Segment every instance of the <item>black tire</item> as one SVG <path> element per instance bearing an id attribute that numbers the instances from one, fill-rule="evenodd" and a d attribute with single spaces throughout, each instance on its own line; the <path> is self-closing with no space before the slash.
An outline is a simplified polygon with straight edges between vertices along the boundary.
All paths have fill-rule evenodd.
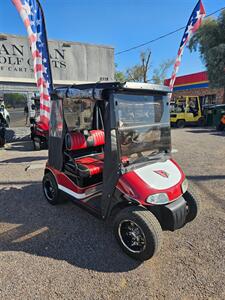
<path id="1" fill-rule="evenodd" d="M 42 181 L 43 190 L 46 200 L 52 205 L 56 205 L 61 203 L 62 202 L 62 198 L 60 196 L 60 191 L 59 191 L 57 183 L 54 176 L 50 171 L 49 173 L 45 174 Z"/>
<path id="2" fill-rule="evenodd" d="M 219 131 L 223 131 L 225 126 L 221 123 L 220 124 L 216 126 L 216 130 Z"/>
<path id="3" fill-rule="evenodd" d="M 0 138 L 0 148 L 3 147 L 4 147 L 5 143 L 5 138 L 1 137 Z"/>
<path id="4" fill-rule="evenodd" d="M 199 198 L 193 196 L 190 192 L 186 191 L 183 195 L 184 198 L 187 203 L 188 214 L 187 215 L 186 219 L 186 223 L 193 221 L 198 215 L 200 211 L 201 204 Z"/>
<path id="5" fill-rule="evenodd" d="M 178 120 L 176 123 L 176 127 L 179 128 L 184 128 L 185 126 L 185 120 Z"/>
<path id="6" fill-rule="evenodd" d="M 204 117 L 200 117 L 202 118 L 199 118 L 198 122 L 198 126 L 201 127 L 205 126 L 206 121 L 205 121 Z"/>
<path id="7" fill-rule="evenodd" d="M 43 149 L 48 149 L 48 142 L 49 141 L 45 140 L 43 142 Z"/>
<path id="8" fill-rule="evenodd" d="M 33 141 L 34 150 L 36 151 L 40 151 L 41 149 L 41 142 L 40 138 L 34 138 Z"/>
<path id="9" fill-rule="evenodd" d="M 156 254 L 160 247 L 162 236 L 162 229 L 157 219 L 151 212 L 144 208 L 139 206 L 134 206 L 125 208 L 115 217 L 114 226 L 114 233 L 117 240 L 123 251 L 133 258 L 137 260 L 144 261 L 149 259 Z M 139 243 L 139 245 L 133 245 L 133 243 Z"/>
<path id="10" fill-rule="evenodd" d="M 6 117 L 6 124 L 7 122 L 6 127 L 9 128 L 10 124 L 10 118 L 8 117 Z"/>

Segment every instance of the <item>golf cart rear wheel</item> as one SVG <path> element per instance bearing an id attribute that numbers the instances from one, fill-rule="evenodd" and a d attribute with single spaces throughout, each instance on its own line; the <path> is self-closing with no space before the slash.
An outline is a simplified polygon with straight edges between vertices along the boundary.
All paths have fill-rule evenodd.
<path id="1" fill-rule="evenodd" d="M 5 143 L 5 138 L 1 137 L 0 138 L 0 147 L 4 147 Z"/>
<path id="2" fill-rule="evenodd" d="M 40 151 L 41 149 L 41 140 L 39 138 L 35 138 L 33 141 L 34 149 L 36 151 Z"/>
<path id="3" fill-rule="evenodd" d="M 133 206 L 123 209 L 116 217 L 114 223 L 114 233 L 117 240 L 124 252 L 125 252 L 130 256 L 135 259 L 142 261 L 148 260 L 156 254 L 160 247 L 161 242 L 162 230 L 160 225 L 158 221 L 154 215 L 149 211 L 142 207 L 137 206 Z"/>
<path id="4" fill-rule="evenodd" d="M 53 174 L 49 172 L 50 173 L 45 174 L 42 183 L 43 187 L 43 191 L 46 199 L 51 205 L 56 205 L 60 203 L 61 202 L 59 188 L 58 190 L 58 186 Z"/>
<path id="5" fill-rule="evenodd" d="M 176 123 L 177 128 L 184 128 L 185 126 L 185 120 L 178 120 Z"/>
<path id="6" fill-rule="evenodd" d="M 184 198 L 187 204 L 187 212 L 186 223 L 190 222 L 196 218 L 198 216 L 200 209 L 201 204 L 199 199 L 198 198 L 193 196 L 190 192 L 186 191 L 184 195 L 183 193 L 183 198 Z"/>
<path id="7" fill-rule="evenodd" d="M 10 124 L 10 119 L 7 115 L 6 120 L 6 127 L 9 128 Z"/>

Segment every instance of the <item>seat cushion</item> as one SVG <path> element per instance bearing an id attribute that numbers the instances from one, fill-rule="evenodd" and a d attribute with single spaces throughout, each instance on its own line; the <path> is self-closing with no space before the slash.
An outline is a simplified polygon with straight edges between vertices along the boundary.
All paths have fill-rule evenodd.
<path id="1" fill-rule="evenodd" d="M 101 146 L 105 144 L 105 138 L 104 131 L 102 130 L 92 130 L 88 133 L 90 133 L 90 136 L 93 140 L 93 146 Z"/>
<path id="2" fill-rule="evenodd" d="M 101 174 L 103 172 L 104 160 L 104 154 L 102 153 L 100 154 L 99 154 L 92 156 L 80 158 L 75 160 L 77 167 L 78 175 L 82 177 L 89 177 L 95 175 Z M 122 157 L 122 162 L 124 165 L 128 163 L 128 157 Z"/>
<path id="3" fill-rule="evenodd" d="M 85 137 L 81 132 L 77 131 L 78 132 L 73 132 L 67 133 L 65 138 L 66 144 L 66 149 L 70 151 L 72 150 L 76 150 L 85 149 L 87 148 L 87 143 Z"/>
<path id="4" fill-rule="evenodd" d="M 103 169 L 104 161 L 100 159 L 96 156 L 97 157 L 85 157 L 77 159 L 76 160 L 77 168 L 78 172 L 81 177 L 87 177 L 95 175 L 102 173 Z"/>
<path id="5" fill-rule="evenodd" d="M 85 149 L 89 147 L 92 147 L 103 146 L 105 142 L 104 130 L 89 130 L 91 131 L 85 130 L 88 132 L 86 133 L 78 131 L 72 132 L 67 133 L 65 139 L 66 149 L 70 151 Z"/>

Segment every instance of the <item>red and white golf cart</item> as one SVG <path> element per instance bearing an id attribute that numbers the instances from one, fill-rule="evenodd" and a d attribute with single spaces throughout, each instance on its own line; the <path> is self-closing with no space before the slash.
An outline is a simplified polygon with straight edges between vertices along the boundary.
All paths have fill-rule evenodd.
<path id="1" fill-rule="evenodd" d="M 76 202 L 103 219 L 114 216 L 114 233 L 120 245 L 125 252 L 132 257 L 142 261 L 150 258 L 156 253 L 160 246 L 162 230 L 175 230 L 182 227 L 196 217 L 198 212 L 198 203 L 187 190 L 188 184 L 183 172 L 176 162 L 171 159 L 171 145 L 169 105 L 168 94 L 170 90 L 166 87 L 152 84 L 132 83 L 99 83 L 91 84 L 75 85 L 69 88 L 57 88 L 52 95 L 49 141 L 49 157 L 43 180 L 43 188 L 46 199 L 52 205 L 58 204 L 62 199 L 62 193 L 67 194 Z"/>

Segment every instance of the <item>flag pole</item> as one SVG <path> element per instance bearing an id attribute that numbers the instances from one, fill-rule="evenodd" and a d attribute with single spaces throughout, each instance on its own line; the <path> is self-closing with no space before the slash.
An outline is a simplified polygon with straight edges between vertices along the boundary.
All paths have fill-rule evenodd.
<path id="1" fill-rule="evenodd" d="M 189 19 L 185 29 L 184 34 L 182 38 L 178 52 L 174 66 L 172 75 L 170 80 L 169 87 L 171 91 L 170 98 L 171 99 L 176 77 L 180 67 L 183 54 L 185 48 L 190 39 L 198 29 L 201 25 L 202 21 L 206 14 L 205 11 L 204 7 L 202 3 L 202 0 L 199 0 L 196 5 Z"/>
<path id="2" fill-rule="evenodd" d="M 51 84 L 50 87 L 51 93 L 54 89 L 53 79 L 52 72 L 51 62 L 50 55 L 49 46 L 47 32 L 46 28 L 45 15 L 42 7 L 39 0 L 36 0 L 37 3 L 40 9 L 41 13 L 43 17 L 44 29 L 44 35 L 45 33 L 47 44 L 46 42 L 47 54 L 48 55 L 50 70 L 49 68 L 50 80 Z"/>

